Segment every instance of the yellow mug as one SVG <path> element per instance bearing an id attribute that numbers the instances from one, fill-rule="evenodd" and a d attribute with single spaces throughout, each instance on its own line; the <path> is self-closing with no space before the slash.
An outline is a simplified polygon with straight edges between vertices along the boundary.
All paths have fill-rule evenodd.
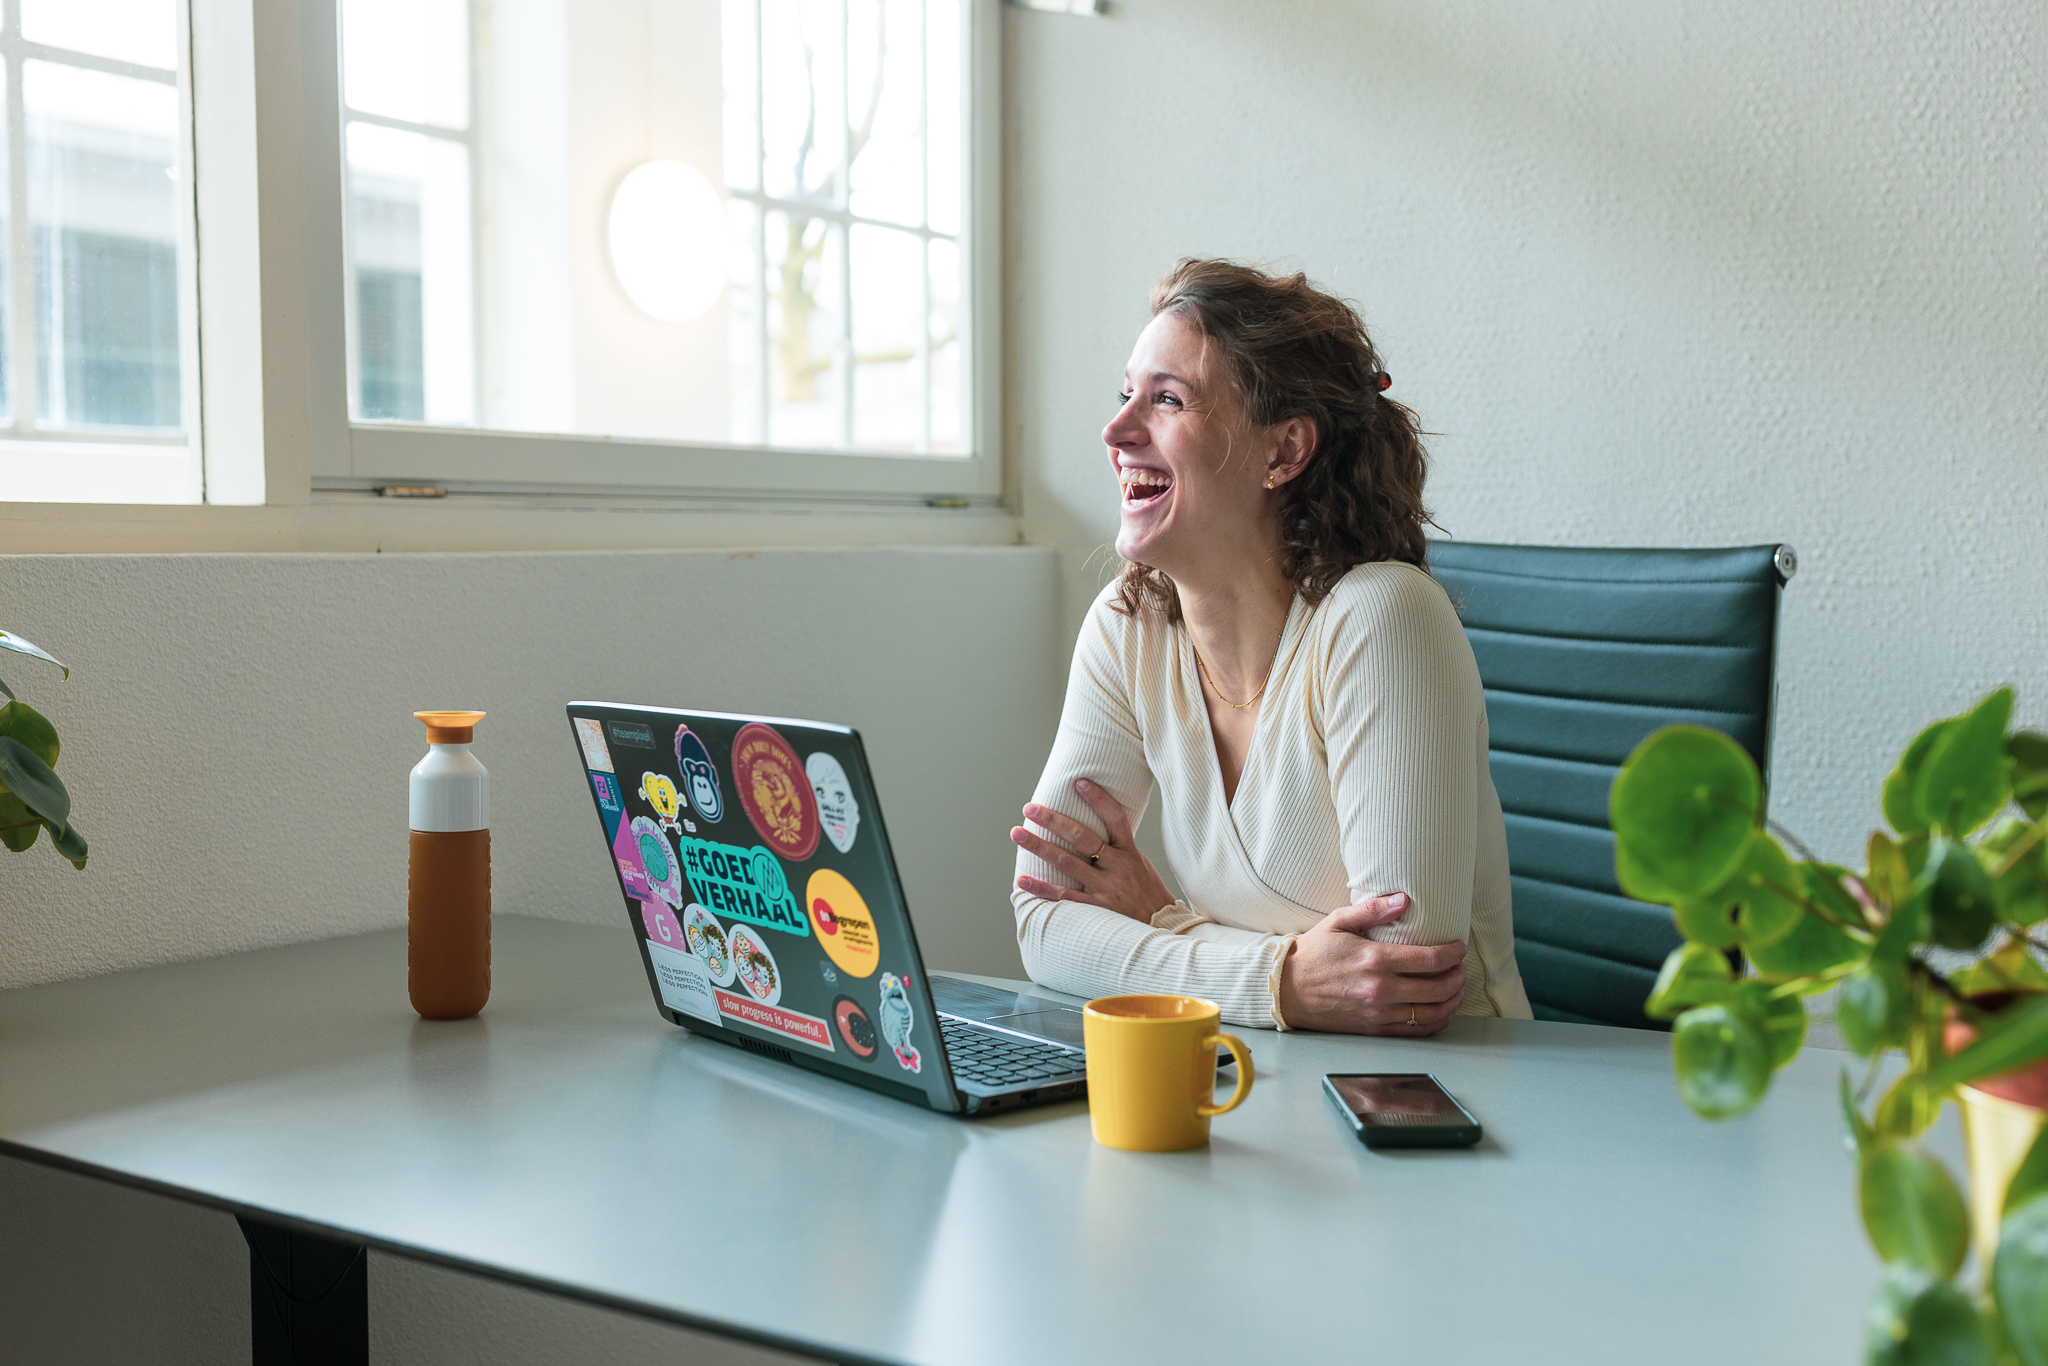
<path id="1" fill-rule="evenodd" d="M 1104 1146 L 1133 1151 L 1167 1152 L 1197 1147 L 1208 1143 L 1210 1117 L 1235 1109 L 1249 1096 L 1254 1081 L 1253 1060 L 1241 1039 L 1219 1032 L 1220 1009 L 1215 1003 L 1194 997 L 1170 995 L 1127 995 L 1095 999 L 1084 1008 L 1084 1035 L 1090 1114 L 1095 1139 Z M 1209 1102 L 1215 1086 L 1215 1049 L 1226 1046 L 1239 1067 L 1236 1087 L 1229 1101 L 1219 1107 Z"/>

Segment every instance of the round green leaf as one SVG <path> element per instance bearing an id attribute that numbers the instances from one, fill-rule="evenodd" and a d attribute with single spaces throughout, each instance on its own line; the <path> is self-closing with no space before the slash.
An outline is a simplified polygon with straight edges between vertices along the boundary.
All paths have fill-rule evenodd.
<path id="1" fill-rule="evenodd" d="M 43 760 L 18 740 L 0 735 L 0 784 L 16 796 L 36 815 L 49 821 L 60 830 L 69 816 L 70 799 L 62 783 Z"/>
<path id="2" fill-rule="evenodd" d="M 1919 883 L 1930 891 L 1928 905 L 1934 941 L 1944 947 L 1966 951 L 1978 949 L 1992 930 L 1995 919 L 1995 890 L 1975 850 L 1961 841 L 1938 836 L 1930 842 L 1927 861 L 1920 874 Z"/>
<path id="3" fill-rule="evenodd" d="M 55 726 L 24 702 L 13 701 L 0 707 L 0 736 L 10 737 L 22 743 L 46 765 L 53 767 L 58 760 L 60 745 Z"/>
<path id="4" fill-rule="evenodd" d="M 1960 717 L 1936 722 L 1925 729 L 1909 744 L 1882 787 L 1882 809 L 1887 822 L 1902 835 L 1927 829 L 1930 822 L 1921 814 L 1915 798 L 1916 781 L 1935 743 L 1959 723 Z"/>
<path id="5" fill-rule="evenodd" d="M 1687 943 L 1672 951 L 1666 959 L 1643 1011 L 1654 1019 L 1669 1019 L 1694 1006 L 1725 1003 L 1733 997 L 1733 970 L 1724 952 L 1694 943 Z"/>
<path id="6" fill-rule="evenodd" d="M 1706 897 L 1680 902 L 1673 907 L 1674 921 L 1681 934 L 1694 944 L 1716 949 L 1726 949 L 1734 946 L 1739 938 L 1733 905 L 1715 892 Z"/>
<path id="7" fill-rule="evenodd" d="M 1746 980 L 1735 987 L 1735 1004 L 1737 1011 L 1762 1030 L 1769 1053 L 1769 1065 L 1774 1070 L 1783 1066 L 1799 1053 L 1807 1030 L 1808 1018 L 1802 1001 L 1795 995 L 1777 996 L 1770 984 Z"/>
<path id="8" fill-rule="evenodd" d="M 1941 1092 L 1927 1085 L 1923 1075 L 1908 1071 L 1898 1079 L 1880 1100 L 1874 1115 L 1874 1124 L 1877 1131 L 1888 1138 L 1916 1138 L 1930 1126 L 1939 1115 Z"/>
<path id="9" fill-rule="evenodd" d="M 1817 916 L 1809 914 L 1802 916 L 1789 934 L 1775 942 L 1746 948 L 1747 957 L 1758 973 L 1767 976 L 1810 976 L 1862 960 L 1869 952 L 1869 946 Z"/>
<path id="10" fill-rule="evenodd" d="M 41 821 L 12 793 L 0 789 L 0 844 L 14 852 L 23 852 L 33 845 L 43 829 Z"/>
<path id="11" fill-rule="evenodd" d="M 1739 865 L 1755 827 L 1761 799 L 1761 781 L 1749 754 L 1724 734 L 1699 727 L 1673 726 L 1659 730 L 1639 745 L 1623 766 L 1610 792 L 1610 824 L 1632 859 L 1657 882 L 1687 898 L 1720 886 Z"/>
<path id="12" fill-rule="evenodd" d="M 2048 1193 L 2043 1193 L 2004 1215 L 1989 1284 L 2009 1339 L 2024 1366 L 2048 1366 Z"/>
<path id="13" fill-rule="evenodd" d="M 1681 893 L 1664 882 L 1632 856 L 1628 846 L 1616 840 L 1616 871 L 1618 884 L 1627 895 L 1637 900 L 1656 904 L 1673 905 L 1683 900 Z"/>
<path id="14" fill-rule="evenodd" d="M 1909 1266 L 1893 1266 L 1874 1293 L 1867 1313 L 1865 1348 L 1867 1366 L 1993 1366 L 1984 1323 L 1970 1299 L 1951 1282 Z"/>
<path id="15" fill-rule="evenodd" d="M 2007 753 L 2007 732 L 2013 699 L 2012 689 L 2003 687 L 1990 694 L 1935 740 L 1913 781 L 1913 802 L 1927 823 L 1959 838 L 1981 827 L 2012 799 L 2012 762 Z"/>
<path id="16" fill-rule="evenodd" d="M 1775 839 L 1760 831 L 1754 834 L 1743 862 L 1729 883 L 1740 903 L 1737 921 L 1744 948 L 1751 949 L 1783 940 L 1796 926 L 1805 912 L 1797 899 L 1803 889 L 1801 876 Z"/>
<path id="17" fill-rule="evenodd" d="M 1968 1247 L 1968 1217 L 1961 1194 L 1943 1165 L 1927 1154 L 1893 1139 L 1877 1143 L 1861 1162 L 1859 1196 L 1865 1227 L 1880 1257 L 1888 1263 L 1906 1264 L 1946 1278 L 1960 1268 Z"/>
<path id="18" fill-rule="evenodd" d="M 1857 1055 L 1868 1056 L 1878 1049 L 1902 1044 L 1910 1014 L 1907 975 L 1898 963 L 1872 961 L 1843 980 L 1836 1000 L 1837 1022 L 1845 1042 Z"/>
<path id="19" fill-rule="evenodd" d="M 1736 1117 L 1753 1107 L 1764 1093 L 1770 1074 L 1770 1048 L 1758 1026 L 1726 1006 L 1714 1005 L 1690 1009 L 1680 1016 L 1673 1031 L 1672 1050 L 1675 1076 L 1681 1096 L 1693 1111 L 1711 1120 Z"/>

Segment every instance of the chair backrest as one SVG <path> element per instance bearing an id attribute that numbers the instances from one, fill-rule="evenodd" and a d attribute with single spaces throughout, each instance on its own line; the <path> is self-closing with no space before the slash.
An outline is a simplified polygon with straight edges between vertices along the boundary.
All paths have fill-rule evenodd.
<path id="1" fill-rule="evenodd" d="M 1722 730 L 1751 753 L 1768 785 L 1779 599 L 1797 561 L 1786 546 L 1693 550 L 1533 547 L 1433 541 L 1429 568 L 1458 606 L 1476 657 L 1489 713 L 1491 771 L 1505 813 L 1518 963 L 1537 1018 L 1668 1030 L 1641 1010 L 1665 956 L 1681 942 L 1668 909 L 1626 899 L 1616 881 L 1607 794 L 1620 765 L 1643 738 L 1666 724 L 1687 723 Z"/>

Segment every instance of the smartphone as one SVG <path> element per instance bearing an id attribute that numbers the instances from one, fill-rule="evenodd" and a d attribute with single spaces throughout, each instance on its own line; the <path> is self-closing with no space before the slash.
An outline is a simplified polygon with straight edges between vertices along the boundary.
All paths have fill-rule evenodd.
<path id="1" fill-rule="evenodd" d="M 1325 1074 L 1324 1092 L 1350 1123 L 1357 1139 L 1369 1147 L 1462 1147 L 1477 1144 L 1483 1135 L 1480 1124 L 1444 1089 L 1432 1074 L 1422 1073 L 1397 1074 Z"/>

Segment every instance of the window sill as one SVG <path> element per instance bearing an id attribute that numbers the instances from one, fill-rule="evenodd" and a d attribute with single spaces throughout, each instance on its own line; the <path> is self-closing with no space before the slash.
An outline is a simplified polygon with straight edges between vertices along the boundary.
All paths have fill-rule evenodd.
<path id="1" fill-rule="evenodd" d="M 1012 545 L 1020 543 L 1019 521 L 1009 509 L 993 505 L 936 508 L 903 503 L 789 502 L 460 494 L 443 499 L 384 498 L 368 492 L 316 492 L 308 506 L 205 506 L 41 503 L 0 503 L 0 543 L 8 554 L 123 553 L 552 551 L 720 547 L 907 545 Z"/>

